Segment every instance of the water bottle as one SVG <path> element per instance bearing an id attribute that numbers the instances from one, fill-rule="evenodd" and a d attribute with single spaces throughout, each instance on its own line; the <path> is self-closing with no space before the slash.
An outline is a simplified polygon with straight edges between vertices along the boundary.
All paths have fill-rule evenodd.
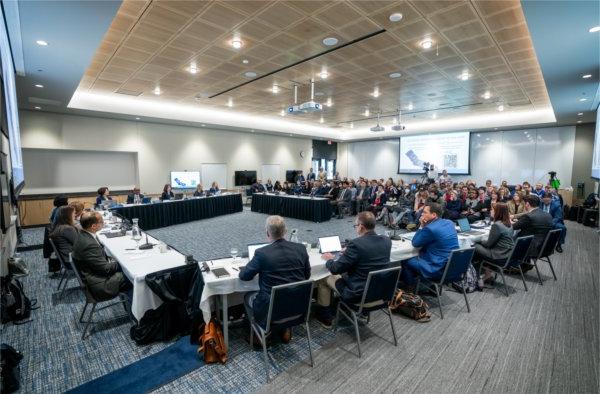
<path id="1" fill-rule="evenodd" d="M 137 218 L 133 218 L 132 221 L 132 239 L 137 242 L 139 242 L 140 241 L 142 237 L 138 222 L 140 220 Z"/>
<path id="2" fill-rule="evenodd" d="M 299 243 L 299 239 L 297 234 L 298 230 L 297 229 L 293 229 L 291 233 L 290 239 L 290 243 L 291 242 Z"/>

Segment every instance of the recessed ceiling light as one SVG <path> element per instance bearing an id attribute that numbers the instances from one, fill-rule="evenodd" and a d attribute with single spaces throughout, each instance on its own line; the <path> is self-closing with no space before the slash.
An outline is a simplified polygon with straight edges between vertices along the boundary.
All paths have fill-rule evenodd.
<path id="1" fill-rule="evenodd" d="M 464 71 L 457 77 L 463 81 L 467 81 L 468 80 L 470 75 L 469 75 L 468 71 Z"/>
<path id="2" fill-rule="evenodd" d="M 140 120 L 140 118 L 138 117 L 134 118 L 137 120 Z"/>
<path id="3" fill-rule="evenodd" d="M 329 75 L 327 71 L 323 70 L 325 71 L 322 71 L 319 75 L 321 79 L 327 79 Z"/>
<path id="4" fill-rule="evenodd" d="M 161 94 L 161 90 L 160 87 L 157 86 L 157 88 L 156 86 L 153 92 L 155 95 L 159 95 Z"/>
<path id="5" fill-rule="evenodd" d="M 433 112 L 432 119 L 437 119 L 437 115 L 438 114 L 434 113 Z"/>
<path id="6" fill-rule="evenodd" d="M 257 73 L 252 71 L 248 71 L 244 73 L 244 77 L 245 76 L 249 78 L 253 78 L 257 76 Z"/>
<path id="7" fill-rule="evenodd" d="M 229 98 L 226 105 L 231 108 L 232 106 L 233 108 L 233 102 L 232 98 Z"/>
<path id="8" fill-rule="evenodd" d="M 589 29 L 590 34 L 591 33 L 592 33 L 600 31 L 600 26 L 595 26 Z"/>
<path id="9" fill-rule="evenodd" d="M 44 46 L 48 46 L 48 42 L 47 42 L 43 40 L 37 40 L 36 43 L 37 45 Z"/>
<path id="10" fill-rule="evenodd" d="M 483 95 L 482 97 L 487 100 L 488 99 L 492 98 L 491 97 L 491 93 L 488 91 L 486 91 Z"/>
<path id="11" fill-rule="evenodd" d="M 373 92 L 372 95 L 373 97 L 378 98 L 380 94 L 379 91 L 378 87 L 375 87 Z"/>
<path id="12" fill-rule="evenodd" d="M 368 108 L 366 110 L 365 108 L 364 115 L 365 117 L 366 115 L 366 117 L 370 115 L 370 112 Z"/>
<path id="13" fill-rule="evenodd" d="M 393 79 L 401 77 L 402 74 L 398 72 L 394 72 L 394 73 L 389 74 L 389 77 Z"/>
<path id="14" fill-rule="evenodd" d="M 577 123 L 582 123 L 582 121 L 580 120 L 578 120 Z"/>
<path id="15" fill-rule="evenodd" d="M 292 135 L 294 134 L 289 134 L 290 137 L 294 136 Z"/>
<path id="16" fill-rule="evenodd" d="M 321 115 L 320 121 L 319 119 L 319 123 L 323 124 L 324 123 L 324 119 Z"/>
<path id="17" fill-rule="evenodd" d="M 241 48 L 243 44 L 241 40 L 237 39 L 233 39 L 231 42 L 231 46 L 235 49 L 239 49 Z"/>
<path id="18" fill-rule="evenodd" d="M 41 107 L 37 106 L 35 106 L 34 109 L 39 110 L 41 110 Z"/>
<path id="19" fill-rule="evenodd" d="M 256 131 L 253 129 L 250 131 L 253 133 Z"/>
<path id="20" fill-rule="evenodd" d="M 326 104 L 328 107 L 332 107 L 333 105 L 332 99 L 330 98 L 328 98 L 326 102 Z"/>
<path id="21" fill-rule="evenodd" d="M 409 111 L 412 111 L 414 108 L 413 104 L 411 103 L 410 102 L 407 108 Z"/>
<path id="22" fill-rule="evenodd" d="M 205 124 L 201 124 L 201 127 L 205 127 L 206 125 Z"/>
<path id="23" fill-rule="evenodd" d="M 339 42 L 337 38 L 333 37 L 328 37 L 322 40 L 322 41 L 324 45 L 329 46 L 333 46 L 337 44 Z"/>
<path id="24" fill-rule="evenodd" d="M 503 105 L 499 105 L 497 108 L 497 110 L 501 112 L 504 111 L 504 107 Z"/>
<path id="25" fill-rule="evenodd" d="M 198 69 L 196 63 L 191 63 L 189 68 L 189 72 L 192 74 L 196 74 L 198 71 Z"/>
<path id="26" fill-rule="evenodd" d="M 249 60 L 247 59 L 243 59 L 242 62 L 244 64 L 248 64 L 249 62 Z"/>
<path id="27" fill-rule="evenodd" d="M 581 116 L 583 115 L 583 112 L 580 112 L 576 115 Z"/>
<path id="28" fill-rule="evenodd" d="M 495 126 L 494 130 L 498 130 L 497 126 L 496 128 Z"/>
<path id="29" fill-rule="evenodd" d="M 477 137 L 481 137 L 481 135 L 479 134 L 477 134 Z"/>
<path id="30" fill-rule="evenodd" d="M 317 92 L 316 91 L 315 96 L 319 96 L 320 97 L 326 95 L 322 92 Z"/>
<path id="31" fill-rule="evenodd" d="M 279 114 L 281 116 L 285 116 L 285 110 L 282 109 Z"/>
<path id="32" fill-rule="evenodd" d="M 580 98 L 579 100 L 580 102 L 584 102 L 587 101 L 587 98 Z"/>
<path id="33" fill-rule="evenodd" d="M 350 124 L 350 128 L 353 129 L 354 127 L 354 125 L 352 121 Z"/>
<path id="34" fill-rule="evenodd" d="M 274 94 L 277 94 L 279 91 L 278 85 L 277 84 L 273 84 L 272 89 L 271 89 Z"/>
<path id="35" fill-rule="evenodd" d="M 592 75 L 590 74 L 585 74 L 587 75 L 583 75 L 582 78 L 584 79 L 588 79 L 592 77 Z"/>
<path id="36" fill-rule="evenodd" d="M 396 22 L 400 21 L 403 17 L 403 14 L 401 13 L 394 13 L 389 16 L 389 20 L 392 22 Z"/>
<path id="37" fill-rule="evenodd" d="M 433 41 L 429 38 L 427 38 L 420 42 L 420 46 L 425 49 L 430 49 L 433 45 Z"/>
<path id="38" fill-rule="evenodd" d="M 35 84 L 34 86 L 37 88 L 42 88 L 45 87 L 41 84 Z"/>

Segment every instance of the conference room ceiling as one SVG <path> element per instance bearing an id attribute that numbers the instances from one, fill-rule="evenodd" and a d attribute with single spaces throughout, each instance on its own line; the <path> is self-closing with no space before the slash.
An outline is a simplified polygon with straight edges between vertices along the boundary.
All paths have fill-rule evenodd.
<path id="1" fill-rule="evenodd" d="M 148 99 L 161 103 L 175 103 L 279 119 L 281 114 L 293 101 L 293 84 L 299 84 L 298 102 L 309 101 L 309 79 L 315 79 L 315 101 L 325 104 L 324 111 L 294 116 L 286 115 L 285 120 L 329 127 L 371 127 L 378 111 L 391 118 L 400 107 L 404 119 L 442 119 L 465 115 L 497 114 L 501 107 L 505 112 L 542 110 L 550 107 L 548 95 L 519 0 L 488 1 L 131 1 L 125 0 L 122 4 L 79 84 L 77 92 Z M 384 29 L 381 33 L 307 61 L 302 60 Z M 334 46 L 325 46 L 323 39 L 334 36 L 339 42 Z M 263 78 L 267 74 L 297 62 L 301 63 Z M 390 15 L 402 13 L 401 21 L 391 22 Z M 242 41 L 241 49 L 232 48 L 232 40 Z M 433 44 L 426 50 L 421 44 L 429 39 Z M 197 70 L 194 75 L 189 71 L 194 64 Z M 256 77 L 245 76 L 247 72 L 256 73 Z M 391 78 L 392 73 L 400 73 L 401 77 Z M 326 79 L 320 78 L 323 71 L 328 74 Z M 220 94 L 245 82 L 249 83 Z"/>

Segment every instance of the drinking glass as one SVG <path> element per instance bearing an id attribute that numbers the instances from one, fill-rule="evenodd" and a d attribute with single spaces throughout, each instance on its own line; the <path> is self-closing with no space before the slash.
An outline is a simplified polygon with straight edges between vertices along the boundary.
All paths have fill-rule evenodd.
<path id="1" fill-rule="evenodd" d="M 234 261 L 236 260 L 238 253 L 238 249 L 236 247 L 232 247 L 230 250 L 230 253 Z"/>

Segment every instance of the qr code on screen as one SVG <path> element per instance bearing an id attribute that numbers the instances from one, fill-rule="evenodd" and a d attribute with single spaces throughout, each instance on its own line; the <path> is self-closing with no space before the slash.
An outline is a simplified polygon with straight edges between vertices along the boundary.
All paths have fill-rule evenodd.
<path id="1" fill-rule="evenodd" d="M 445 154 L 444 157 L 444 167 L 447 168 L 456 168 L 457 166 L 457 155 L 455 154 Z"/>

